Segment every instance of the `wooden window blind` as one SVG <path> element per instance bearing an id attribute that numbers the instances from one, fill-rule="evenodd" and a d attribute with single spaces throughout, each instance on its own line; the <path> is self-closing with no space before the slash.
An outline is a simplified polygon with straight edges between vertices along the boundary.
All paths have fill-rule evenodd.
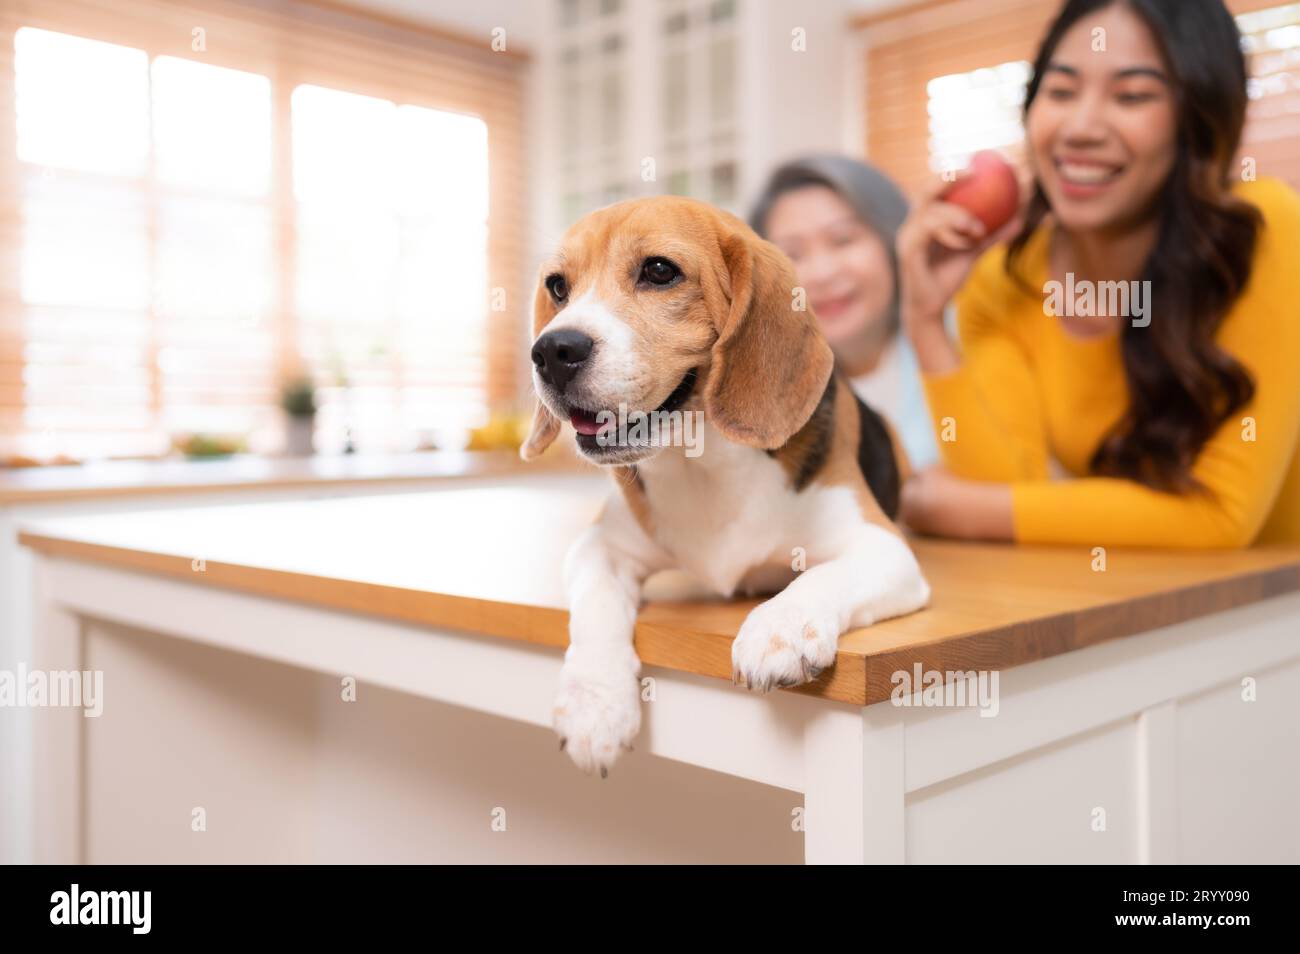
<path id="1" fill-rule="evenodd" d="M 482 41 L 356 13 L 320 0 L 10 0 L 0 12 L 0 454 L 110 456 L 159 453 L 181 432 L 244 433 L 255 451 L 279 445 L 279 385 L 300 370 L 312 373 L 319 387 L 318 447 L 402 450 L 482 422 L 490 407 L 513 405 L 522 382 L 526 237 L 522 129 L 524 55 Z"/>
<path id="2" fill-rule="evenodd" d="M 966 79 L 968 86 L 993 85 L 995 78 L 975 71 L 999 71 L 1009 75 L 1033 59 L 1045 31 L 1061 5 L 1060 0 L 921 0 L 855 19 L 856 27 L 864 32 L 866 53 L 866 156 L 911 192 L 952 158 L 942 154 L 951 144 L 936 143 L 931 84 L 939 78 Z M 1252 98 L 1241 153 L 1256 159 L 1256 174 L 1276 176 L 1300 187 L 1300 3 L 1279 4 L 1274 0 L 1229 0 L 1227 5 L 1237 17 L 1246 46 Z M 997 122 L 991 121 L 982 141 L 978 136 L 962 136 L 958 153 L 986 147 L 1005 147 L 1010 141 L 1002 119 L 1007 113 L 1005 104 Z"/>
<path id="3" fill-rule="evenodd" d="M 1231 4 L 1234 11 L 1241 10 L 1236 20 L 1243 36 L 1250 76 L 1251 102 L 1240 155 L 1253 160 L 1257 174 L 1283 178 L 1300 188 L 1300 3 L 1273 5 Z"/>

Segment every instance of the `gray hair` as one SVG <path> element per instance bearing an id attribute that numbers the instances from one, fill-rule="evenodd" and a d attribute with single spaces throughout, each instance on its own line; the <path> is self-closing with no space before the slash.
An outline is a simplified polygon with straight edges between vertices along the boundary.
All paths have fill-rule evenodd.
<path id="1" fill-rule="evenodd" d="M 787 162 L 773 172 L 749 215 L 749 224 L 760 236 L 767 237 L 767 219 L 777 200 L 786 193 L 809 186 L 821 186 L 829 188 L 847 202 L 860 220 L 877 234 L 887 249 L 893 270 L 895 297 L 892 305 L 891 326 L 896 328 L 898 323 L 898 269 L 895 246 L 897 233 L 908 212 L 908 204 L 898 186 L 882 172 L 868 164 L 841 155 L 819 154 Z"/>

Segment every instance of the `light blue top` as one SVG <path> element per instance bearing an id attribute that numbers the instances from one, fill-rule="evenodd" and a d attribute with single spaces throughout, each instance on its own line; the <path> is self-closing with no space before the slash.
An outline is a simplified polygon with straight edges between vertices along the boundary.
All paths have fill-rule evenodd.
<path id="1" fill-rule="evenodd" d="M 896 425 L 899 437 L 908 455 L 913 470 L 919 470 L 938 462 L 939 455 L 930 413 L 923 388 L 916 355 L 905 335 L 899 334 L 897 351 L 902 390 Z"/>
<path id="2" fill-rule="evenodd" d="M 874 371 L 848 380 L 852 388 L 874 410 L 883 416 L 894 429 L 907 454 L 913 471 L 919 470 L 939 462 L 939 453 L 916 354 L 908 339 L 901 332 L 890 342 Z"/>

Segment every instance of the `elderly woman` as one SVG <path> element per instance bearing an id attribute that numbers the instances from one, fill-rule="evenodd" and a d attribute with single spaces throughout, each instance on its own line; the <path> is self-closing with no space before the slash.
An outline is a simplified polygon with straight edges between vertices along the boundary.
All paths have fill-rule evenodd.
<path id="1" fill-rule="evenodd" d="M 787 163 L 774 172 L 751 214 L 750 224 L 791 258 L 811 306 L 841 368 L 860 397 L 891 422 L 915 468 L 936 461 L 937 451 L 914 354 L 907 340 L 900 333 L 897 263 L 894 252 L 896 232 L 908 213 L 907 201 L 892 181 L 871 166 L 842 156 L 818 155 Z"/>

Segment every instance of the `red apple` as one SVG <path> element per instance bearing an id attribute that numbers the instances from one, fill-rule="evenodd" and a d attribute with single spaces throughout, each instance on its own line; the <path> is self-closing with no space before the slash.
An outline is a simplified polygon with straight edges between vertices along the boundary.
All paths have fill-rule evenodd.
<path id="1" fill-rule="evenodd" d="M 961 206 L 979 218 L 989 233 L 996 231 L 1014 216 L 1019 205 L 1020 191 L 1017 176 L 1012 166 L 997 151 L 983 150 L 973 155 L 967 172 L 941 194 L 940 199 Z"/>

